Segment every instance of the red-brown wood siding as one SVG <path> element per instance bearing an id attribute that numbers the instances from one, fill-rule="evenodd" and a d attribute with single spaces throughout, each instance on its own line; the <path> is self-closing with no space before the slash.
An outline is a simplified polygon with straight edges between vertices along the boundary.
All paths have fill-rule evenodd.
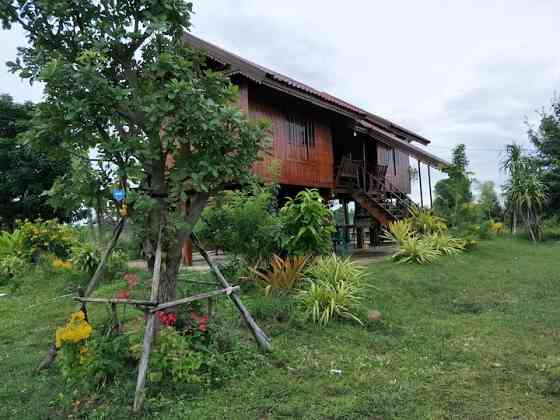
<path id="1" fill-rule="evenodd" d="M 409 155 L 405 152 L 401 150 L 388 148 L 380 143 L 378 146 L 378 162 L 379 164 L 388 166 L 387 173 L 387 180 L 399 190 L 408 194 L 411 192 L 410 175 L 409 171 L 410 163 Z M 393 156 L 393 152 L 396 154 Z"/>
<path id="2" fill-rule="evenodd" d="M 275 168 L 279 173 L 278 181 L 280 184 L 328 188 L 333 188 L 333 158 L 332 135 L 328 120 L 326 120 L 324 115 L 308 106 L 303 107 L 287 98 L 279 95 L 272 95 L 261 87 L 250 85 L 248 91 L 249 114 L 251 119 L 264 119 L 270 122 L 273 138 L 273 142 L 270 153 L 254 165 L 254 173 L 269 179 L 271 174 L 270 168 Z M 299 145 L 289 144 L 286 120 L 286 112 L 293 112 L 298 113 L 314 123 L 315 131 L 315 145 L 307 149 Z"/>

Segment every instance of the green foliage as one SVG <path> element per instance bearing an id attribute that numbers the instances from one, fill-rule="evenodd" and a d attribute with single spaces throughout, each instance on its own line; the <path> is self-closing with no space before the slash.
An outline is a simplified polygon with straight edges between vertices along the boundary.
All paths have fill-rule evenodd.
<path id="1" fill-rule="evenodd" d="M 299 287 L 299 284 L 303 276 L 303 271 L 309 257 L 299 256 L 282 258 L 274 254 L 271 264 L 271 271 L 263 272 L 254 269 L 252 270 L 261 280 L 265 287 L 265 294 L 269 294 L 273 291 L 279 291 L 293 290 Z"/>
<path id="2" fill-rule="evenodd" d="M 529 129 L 529 138 L 538 151 L 537 157 L 542 176 L 542 181 L 546 188 L 548 201 L 544 204 L 544 210 L 549 217 L 557 213 L 560 209 L 560 97 L 555 95 L 550 108 L 540 113 L 540 120 L 537 126 Z"/>
<path id="3" fill-rule="evenodd" d="M 317 190 L 305 190 L 298 193 L 294 199 L 290 198 L 280 212 L 282 218 L 283 234 L 282 245 L 289 255 L 325 255 L 332 251 L 332 236 L 335 232 L 331 211 L 326 207 L 323 199 Z"/>
<path id="4" fill-rule="evenodd" d="M 430 242 L 431 246 L 438 252 L 444 255 L 456 255 L 463 251 L 465 247 L 465 242 L 461 239 L 455 238 L 446 233 L 433 233 L 426 236 L 425 239 L 426 241 Z"/>
<path id="5" fill-rule="evenodd" d="M 190 342 L 190 337 L 181 334 L 173 328 L 169 327 L 165 327 L 160 330 L 157 344 L 150 356 L 150 365 L 149 380 L 152 382 L 163 382 L 168 381 L 174 382 L 201 383 L 200 371 L 203 365 L 203 359 L 202 354 L 191 349 Z M 139 344 L 132 348 L 135 357 L 139 360 L 141 347 Z"/>
<path id="6" fill-rule="evenodd" d="M 0 198 L 0 228 L 14 229 L 16 219 L 57 218 L 67 220 L 69 216 L 78 215 L 78 207 L 69 208 L 66 212 L 59 210 L 52 206 L 44 192 L 50 189 L 57 178 L 68 171 L 70 164 L 69 154 L 63 150 L 57 149 L 57 156 L 51 156 L 31 144 L 17 140 L 30 129 L 35 106 L 30 103 L 20 104 L 14 103 L 12 98 L 8 95 L 0 95 Z"/>
<path id="7" fill-rule="evenodd" d="M 468 167 L 468 160 L 466 156 L 465 145 L 459 144 L 453 151 L 453 157 L 452 164 L 442 169 L 448 174 L 448 178 L 437 182 L 435 186 L 435 193 L 434 208 L 436 212 L 446 218 L 452 226 L 461 221 L 460 209 L 464 204 L 472 202 L 472 196 L 471 187 L 472 181 L 469 176 Z"/>
<path id="8" fill-rule="evenodd" d="M 11 280 L 20 276 L 25 272 L 27 268 L 27 264 L 25 260 L 20 257 L 16 255 L 8 255 L 0 257 L 0 285 L 6 284 L 10 284 Z"/>
<path id="9" fill-rule="evenodd" d="M 319 257 L 306 271 L 308 287 L 298 293 L 298 300 L 305 316 L 320 325 L 326 325 L 333 319 L 337 317 L 351 319 L 361 324 L 360 320 L 355 314 L 356 305 L 361 301 L 364 292 L 362 283 L 363 269 L 355 263 L 347 259 L 341 259 L 335 256 Z"/>
<path id="10" fill-rule="evenodd" d="M 72 248 L 71 253 L 72 257 L 71 260 L 74 267 L 79 270 L 85 272 L 89 273 L 91 275 L 94 273 L 99 264 L 101 260 L 100 253 L 91 242 L 81 242 L 73 247 Z"/>
<path id="11" fill-rule="evenodd" d="M 237 104 L 238 89 L 225 74 L 209 67 L 206 57 L 186 45 L 184 35 L 190 28 L 192 4 L 183 0 L 115 2 L 80 0 L 62 3 L 56 0 L 7 0 L 0 7 L 0 18 L 5 29 L 17 24 L 26 34 L 26 46 L 18 49 L 18 58 L 8 64 L 11 71 L 25 79 L 41 82 L 44 87 L 44 102 L 37 106 L 31 130 L 26 134 L 26 140 L 44 150 L 72 150 L 73 155 L 86 156 L 94 148 L 108 181 L 127 190 L 127 202 L 130 206 L 130 216 L 145 229 L 143 236 L 155 251 L 160 220 L 164 220 L 163 241 L 166 248 L 163 261 L 162 290 L 174 290 L 176 271 L 181 243 L 170 238 L 188 237 L 208 199 L 228 186 L 243 184 L 251 178 L 251 169 L 260 152 L 267 144 L 269 125 L 261 121 L 250 121 Z"/>
<path id="12" fill-rule="evenodd" d="M 508 204 L 508 211 L 512 214 L 513 222 L 513 230 L 516 231 L 516 223 L 518 219 L 522 219 L 533 242 L 542 237 L 540 221 L 540 213 L 543 207 L 547 197 L 546 186 L 543 181 L 543 176 L 542 169 L 538 161 L 530 157 L 523 155 L 521 147 L 516 144 L 511 144 L 506 147 L 506 156 L 502 164 L 503 168 L 509 176 L 503 188 Z"/>
<path id="13" fill-rule="evenodd" d="M 416 208 L 411 210 L 412 214 L 409 220 L 411 224 L 411 230 L 421 235 L 446 232 L 448 228 L 445 219 L 428 210 L 419 208 Z"/>
<path id="14" fill-rule="evenodd" d="M 249 191 L 228 191 L 213 199 L 203 213 L 200 222 L 196 228 L 199 238 L 209 247 L 222 250 L 235 256 L 241 257 L 251 266 L 266 266 L 273 255 L 280 252 L 279 236 L 282 228 L 280 220 L 276 214 L 276 202 L 275 193 L 276 187 L 253 184 Z"/>
<path id="15" fill-rule="evenodd" d="M 26 259 L 30 256 L 30 252 L 25 248 L 25 244 L 23 232 L 20 230 L 14 230 L 13 232 L 1 231 L 0 234 L 0 259 L 9 256 L 16 256 L 20 258 Z"/>
<path id="16" fill-rule="evenodd" d="M 433 242 L 427 238 L 410 237 L 412 238 L 407 239 L 400 244 L 397 251 L 392 258 L 400 263 L 410 263 L 412 262 L 420 264 L 428 264 L 434 262 L 441 254 L 441 252 L 435 248 Z"/>
<path id="17" fill-rule="evenodd" d="M 129 350 L 129 335 L 108 336 L 98 334 L 91 337 L 86 341 L 78 343 L 66 343 L 61 346 L 60 355 L 57 359 L 62 374 L 67 384 L 73 388 L 78 386 L 85 390 L 104 386 L 119 375 L 126 374 L 132 366 Z"/>
<path id="18" fill-rule="evenodd" d="M 486 220 L 501 220 L 503 216 L 503 212 L 496 192 L 494 183 L 491 181 L 484 181 L 480 186 L 480 196 L 478 200 L 478 204 L 480 205 L 483 216 Z"/>
<path id="19" fill-rule="evenodd" d="M 410 219 L 403 219 L 401 220 L 394 221 L 389 224 L 388 229 L 384 232 L 382 236 L 386 239 L 400 244 L 409 239 L 415 234 L 412 227 L 412 223 Z"/>

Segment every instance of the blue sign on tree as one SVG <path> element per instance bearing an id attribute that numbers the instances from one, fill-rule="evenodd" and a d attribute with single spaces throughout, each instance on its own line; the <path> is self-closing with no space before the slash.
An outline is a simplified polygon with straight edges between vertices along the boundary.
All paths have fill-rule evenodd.
<path id="1" fill-rule="evenodd" d="M 113 198 L 118 202 L 122 202 L 124 200 L 125 196 L 125 191 L 121 189 L 116 189 L 112 191 Z"/>

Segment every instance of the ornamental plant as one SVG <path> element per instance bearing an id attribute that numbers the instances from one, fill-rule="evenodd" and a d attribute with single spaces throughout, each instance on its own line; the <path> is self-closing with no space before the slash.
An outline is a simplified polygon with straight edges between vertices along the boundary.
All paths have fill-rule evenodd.
<path id="1" fill-rule="evenodd" d="M 298 193 L 294 199 L 290 198 L 280 211 L 283 229 L 282 232 L 283 236 L 282 245 L 288 255 L 301 256 L 322 255 L 326 255 L 330 253 L 332 249 L 332 237 L 336 230 L 334 226 L 332 214 L 326 205 L 318 190 L 310 189 Z"/>
<path id="2" fill-rule="evenodd" d="M 44 221 L 39 219 L 33 222 L 28 220 L 17 222 L 17 230 L 19 230 L 21 235 L 21 247 L 26 250 L 27 254 L 32 257 L 37 257 L 40 253 L 54 254 L 57 258 L 65 260 L 69 258 L 71 253 L 71 248 L 77 243 L 75 233 L 72 227 L 58 223 L 56 220 L 50 220 Z"/>
<path id="3" fill-rule="evenodd" d="M 306 271 L 307 286 L 298 295 L 298 300 L 305 317 L 321 325 L 325 325 L 335 318 L 344 318 L 353 320 L 361 324 L 361 320 L 354 314 L 363 296 L 363 269 L 349 259 L 342 259 L 336 256 L 319 257 Z"/>

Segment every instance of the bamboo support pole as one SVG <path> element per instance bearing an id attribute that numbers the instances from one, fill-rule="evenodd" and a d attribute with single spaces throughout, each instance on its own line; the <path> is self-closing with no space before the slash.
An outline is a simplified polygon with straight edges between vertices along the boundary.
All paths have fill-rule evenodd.
<path id="1" fill-rule="evenodd" d="M 136 389 L 133 407 L 133 412 L 138 412 L 142 407 L 145 397 L 145 387 L 150 353 L 156 329 L 156 318 L 154 313 L 149 313 L 144 335 L 142 353 L 139 365 Z M 162 240 L 164 225 L 164 219 L 162 214 L 160 222 L 157 246 L 152 280 L 151 297 L 151 302 L 156 303 L 158 296 L 161 273 L 162 253 Z"/>
<path id="2" fill-rule="evenodd" d="M 208 292 L 177 300 L 160 304 L 150 310 L 152 313 L 163 310 L 175 307 L 181 305 L 193 302 L 199 300 L 210 298 L 215 296 L 224 295 L 228 296 L 235 291 L 240 290 L 239 286 L 234 286 L 214 291 Z"/>
<path id="3" fill-rule="evenodd" d="M 154 302 L 146 300 L 123 299 L 117 298 L 90 298 L 74 297 L 73 300 L 80 302 L 96 303 L 113 304 L 125 304 L 145 306 L 157 306 L 157 302 Z"/>
<path id="4" fill-rule="evenodd" d="M 96 270 L 93 276 L 87 286 L 85 291 L 84 296 L 87 297 L 92 293 L 104 272 L 107 261 L 117 243 L 120 236 L 123 230 L 125 222 L 125 217 L 122 217 L 119 221 L 115 229 L 111 240 L 102 257 L 101 261 Z"/>
<path id="5" fill-rule="evenodd" d="M 232 293 L 228 295 L 241 313 L 247 325 L 258 344 L 261 351 L 263 352 L 267 352 L 271 351 L 271 347 L 269 339 L 256 323 L 249 312 L 243 304 L 236 293 Z M 199 251 L 214 273 L 218 281 L 222 287 L 227 288 L 231 287 L 229 283 L 222 274 L 218 267 L 213 262 L 206 251 L 204 250 L 194 232 L 191 236 L 193 244 Z"/>

